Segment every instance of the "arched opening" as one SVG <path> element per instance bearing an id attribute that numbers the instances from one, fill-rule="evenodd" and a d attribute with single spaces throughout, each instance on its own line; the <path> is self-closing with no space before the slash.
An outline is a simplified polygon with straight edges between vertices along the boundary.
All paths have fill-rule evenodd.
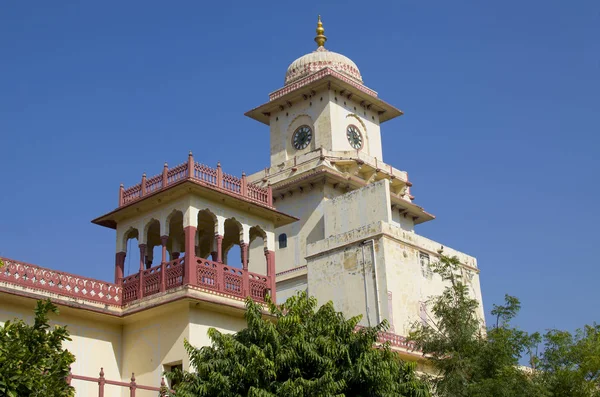
<path id="1" fill-rule="evenodd" d="M 126 256 L 124 266 L 123 273 L 125 277 L 133 273 L 137 273 L 139 269 L 140 258 L 139 245 L 139 231 L 135 228 L 129 228 L 124 235 L 123 241 L 126 252 Z"/>
<path id="2" fill-rule="evenodd" d="M 234 218 L 228 218 L 224 224 L 223 251 L 223 257 L 222 259 L 223 263 L 232 267 L 241 268 L 242 266 L 240 245 L 242 238 L 242 233 L 243 229 L 241 223 Z"/>
<path id="3" fill-rule="evenodd" d="M 217 222 L 217 218 L 212 212 L 207 209 L 205 209 L 198 212 L 198 223 L 196 235 L 196 256 L 206 259 L 210 259 L 211 254 L 216 251 L 215 234 Z"/>
<path id="4" fill-rule="evenodd" d="M 249 257 L 248 270 L 251 272 L 263 275 L 267 275 L 267 263 L 265 255 L 265 249 L 267 248 L 266 241 L 266 232 L 258 226 L 250 227 Z"/>
<path id="5" fill-rule="evenodd" d="M 185 251 L 185 247 L 184 243 L 185 239 L 183 225 L 183 212 L 176 210 L 174 210 L 167 219 L 168 231 L 167 251 L 169 254 L 169 260 L 178 259 Z"/>
<path id="6" fill-rule="evenodd" d="M 145 230 L 146 240 L 147 242 L 145 262 L 145 268 L 148 269 L 154 265 L 158 265 L 161 261 L 162 252 L 161 251 L 160 229 L 160 225 L 159 220 L 153 219 L 146 225 Z"/>

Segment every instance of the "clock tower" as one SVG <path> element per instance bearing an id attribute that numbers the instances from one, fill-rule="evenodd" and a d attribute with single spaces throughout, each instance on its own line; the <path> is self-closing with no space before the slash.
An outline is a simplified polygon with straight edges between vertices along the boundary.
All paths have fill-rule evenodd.
<path id="1" fill-rule="evenodd" d="M 270 94 L 270 101 L 246 113 L 245 115 L 270 126 L 271 166 L 277 166 L 286 161 L 321 148 L 336 152 L 358 152 L 369 157 L 383 161 L 380 128 L 380 124 L 401 115 L 401 111 L 379 99 L 376 92 L 364 85 L 359 69 L 354 62 L 345 56 L 325 49 L 326 39 L 322 23 L 319 19 L 315 40 L 317 44 L 316 50 L 297 59 L 289 65 L 285 76 L 284 87 Z"/>
<path id="2" fill-rule="evenodd" d="M 275 255 L 279 272 L 276 276 L 278 302 L 302 290 L 307 290 L 321 302 L 333 301 L 337 309 L 349 316 L 363 314 L 362 325 L 372 325 L 386 318 L 401 335 L 409 331 L 409 324 L 418 318 L 428 297 L 442 292 L 443 284 L 432 275 L 429 265 L 438 255 L 441 244 L 415 234 L 415 225 L 435 219 L 432 215 L 414 203 L 408 173 L 382 161 L 381 124 L 404 114 L 400 110 L 380 99 L 376 91 L 366 86 L 357 65 L 346 56 L 327 50 L 323 25 L 319 16 L 315 40 L 316 50 L 297 59 L 287 67 L 283 87 L 271 93 L 268 102 L 246 113 L 250 117 L 270 127 L 270 166 L 248 177 L 248 183 L 272 188 L 274 204 L 278 210 L 293 215 L 299 221 L 276 228 Z M 474 296 L 481 298 L 475 258 L 445 247 L 444 254 L 459 257 L 470 277 Z"/>

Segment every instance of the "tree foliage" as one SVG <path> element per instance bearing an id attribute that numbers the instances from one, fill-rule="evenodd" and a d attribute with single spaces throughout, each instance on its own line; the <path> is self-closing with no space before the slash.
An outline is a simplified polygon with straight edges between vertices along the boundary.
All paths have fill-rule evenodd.
<path id="1" fill-rule="evenodd" d="M 58 308 L 48 300 L 37 302 L 34 324 L 29 326 L 22 320 L 7 321 L 0 329 L 0 395 L 12 397 L 64 397 L 74 395 L 74 390 L 65 380 L 69 372 L 70 365 L 75 361 L 74 356 L 61 346 L 64 341 L 70 340 L 68 332 L 65 327 L 57 326 L 50 330 L 49 321 L 49 312 L 58 314 Z"/>
<path id="2" fill-rule="evenodd" d="M 545 347 L 543 355 L 539 358 L 539 375 L 542 382 L 552 393 L 556 397 L 600 397 L 600 325 L 594 323 L 576 331 L 574 335 L 567 331 L 551 330 L 544 335 L 544 343 Z"/>
<path id="3" fill-rule="evenodd" d="M 477 315 L 478 301 L 470 297 L 467 284 L 463 280 L 460 263 L 457 257 L 449 257 L 442 255 L 439 262 L 432 265 L 434 272 L 438 274 L 447 285 L 442 294 L 429 300 L 432 315 L 425 324 L 417 323 L 409 337 L 429 359 L 435 375 L 430 379 L 437 394 L 442 397 L 480 397 L 545 396 L 545 392 L 528 372 L 524 371 L 518 366 L 519 360 L 523 354 L 528 352 L 538 335 L 531 335 L 510 326 L 510 320 L 515 317 L 521 307 L 518 299 L 507 295 L 505 305 L 495 306 L 492 312 L 497 319 L 495 327 L 485 330 L 483 322 Z"/>
<path id="4" fill-rule="evenodd" d="M 510 325 L 511 320 L 516 317 L 521 307 L 520 300 L 507 294 L 503 305 L 494 305 L 491 313 L 495 318 L 495 325 L 486 329 L 477 314 L 478 302 L 469 296 L 468 287 L 463 281 L 459 259 L 442 255 L 439 262 L 433 265 L 434 272 L 438 274 L 447 285 L 442 294 L 430 299 L 431 315 L 425 324 L 416 323 L 410 337 L 429 359 L 435 376 L 430 379 L 435 393 L 441 397 L 545 397 L 600 397 L 600 325 L 587 325 L 573 334 L 567 331 L 551 330 L 542 335 L 538 332 L 529 334 Z M 528 358 L 529 366 L 525 367 L 518 365 L 522 358 Z M 543 342 L 543 352 L 538 352 L 538 346 Z"/>
<path id="5" fill-rule="evenodd" d="M 383 323 L 374 327 L 357 329 L 360 316 L 345 319 L 342 313 L 335 311 L 331 302 L 317 308 L 317 300 L 302 293 L 288 299 L 281 307 L 269 303 L 269 310 L 273 318 L 265 318 L 259 305 L 248 299 L 246 303 L 246 328 L 235 334 L 224 334 L 212 328 L 208 331 L 213 345 L 198 349 L 185 342 L 191 365 L 197 372 L 178 372 L 166 375 L 177 382 L 175 389 L 177 397 L 198 396 L 230 397 L 237 396 L 284 396 L 288 397 L 349 396 L 399 396 L 424 397 L 429 395 L 427 386 L 416 377 L 414 364 L 401 361 L 387 344 L 374 349 L 378 332 L 385 330 L 388 324 Z"/>

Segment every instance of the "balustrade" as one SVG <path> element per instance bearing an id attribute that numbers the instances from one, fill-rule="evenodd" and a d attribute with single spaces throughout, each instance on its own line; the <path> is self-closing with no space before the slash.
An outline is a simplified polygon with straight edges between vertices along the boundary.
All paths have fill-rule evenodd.
<path id="1" fill-rule="evenodd" d="M 102 281 L 70 274 L 49 269 L 6 258 L 0 258 L 4 265 L 0 270 L 0 280 L 21 287 L 46 291 L 59 295 L 112 305 L 121 306 L 121 289 L 118 285 Z"/>
<path id="2" fill-rule="evenodd" d="M 146 196 L 159 191 L 182 181 L 187 180 L 212 188 L 225 191 L 240 196 L 249 201 L 272 207 L 272 192 L 270 187 L 263 188 L 254 184 L 247 184 L 245 175 L 240 178 L 222 172 L 220 164 L 214 169 L 202 164 L 193 161 L 192 155 L 190 154 L 187 162 L 181 164 L 173 168 L 169 169 L 166 163 L 162 173 L 148 178 L 144 175 L 140 184 L 135 185 L 125 189 L 122 185 L 119 190 L 119 207 L 125 206 Z"/>
<path id="3" fill-rule="evenodd" d="M 45 291 L 68 297 L 83 299 L 90 301 L 117 306 L 125 305 L 140 299 L 184 285 L 185 258 L 183 257 L 138 272 L 123 278 L 120 285 L 68 274 L 8 259 L 0 258 L 4 262 L 4 266 L 0 269 L 0 282 L 10 283 L 19 287 Z M 190 279 L 190 284 L 199 288 L 213 291 L 239 298 L 250 296 L 256 301 L 263 302 L 270 288 L 269 277 L 201 258 L 194 258 L 194 273 Z"/>

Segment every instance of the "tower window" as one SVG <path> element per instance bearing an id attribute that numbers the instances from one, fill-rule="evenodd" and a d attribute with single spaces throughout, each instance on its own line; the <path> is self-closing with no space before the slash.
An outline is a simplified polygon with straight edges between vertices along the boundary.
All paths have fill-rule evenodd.
<path id="1" fill-rule="evenodd" d="M 278 238 L 279 248 L 281 249 L 287 247 L 287 235 L 284 233 L 283 233 L 278 236 Z"/>

